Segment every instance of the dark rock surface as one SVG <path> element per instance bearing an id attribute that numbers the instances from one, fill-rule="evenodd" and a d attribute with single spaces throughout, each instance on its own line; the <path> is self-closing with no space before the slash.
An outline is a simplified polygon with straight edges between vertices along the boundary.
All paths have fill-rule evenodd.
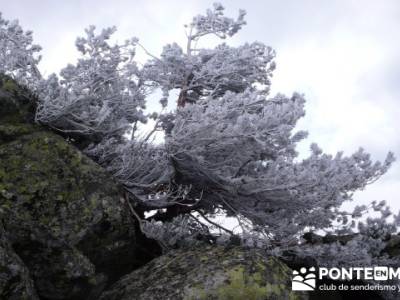
<path id="1" fill-rule="evenodd" d="M 0 299 L 19 300 L 35 300 L 39 299 L 34 288 L 33 282 L 30 276 L 29 271 L 22 261 L 14 251 L 7 239 L 3 226 L 0 223 L 0 295 Z"/>
<path id="2" fill-rule="evenodd" d="M 9 242 L 29 270 L 41 299 L 96 299 L 103 288 L 123 275 L 142 265 L 153 257 L 151 251 L 143 248 L 146 241 L 136 233 L 131 219 L 122 203 L 122 191 L 104 170 L 61 137 L 33 123 L 33 105 L 27 98 L 27 92 L 5 77 L 0 77 L 0 216 L 9 237 Z"/>

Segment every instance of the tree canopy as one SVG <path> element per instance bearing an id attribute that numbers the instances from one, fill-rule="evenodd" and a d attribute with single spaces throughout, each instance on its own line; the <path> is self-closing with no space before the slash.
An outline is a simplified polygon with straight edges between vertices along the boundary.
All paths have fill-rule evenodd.
<path id="1" fill-rule="evenodd" d="M 270 95 L 271 76 L 275 67 L 274 50 L 260 42 L 248 43 L 234 48 L 223 42 L 212 48 L 197 48 L 198 42 L 208 36 L 214 36 L 223 41 L 238 33 L 245 24 L 245 11 L 240 10 L 237 18 L 226 17 L 222 4 L 217 3 L 203 15 L 196 16 L 185 27 L 187 40 L 184 48 L 173 42 L 165 46 L 159 58 L 146 50 L 149 60 L 142 66 L 135 60 L 136 50 L 144 48 L 135 37 L 121 44 L 111 44 L 110 40 L 116 28 L 106 28 L 99 32 L 92 26 L 85 30 L 86 36 L 76 39 L 76 46 L 81 55 L 76 64 L 69 64 L 58 75 L 53 74 L 44 79 L 38 69 L 40 47 L 32 43 L 32 33 L 21 28 L 17 21 L 9 22 L 0 18 L 0 71 L 31 88 L 38 95 L 36 121 L 60 133 L 74 142 L 89 156 L 105 168 L 124 186 L 131 211 L 139 221 L 142 231 L 168 245 L 189 241 L 194 243 L 198 236 L 207 236 L 210 242 L 221 242 L 235 235 L 246 245 L 263 248 L 277 254 L 286 249 L 296 250 L 304 243 L 303 234 L 323 231 L 333 234 L 355 234 L 352 243 L 302 247 L 303 253 L 312 253 L 323 261 L 334 252 L 345 263 L 355 258 L 349 254 L 360 248 L 371 260 L 381 258 L 387 235 L 397 232 L 400 217 L 392 214 L 385 202 L 374 202 L 369 206 L 357 206 L 353 212 L 341 211 L 342 203 L 352 200 L 354 192 L 375 181 L 386 172 L 395 159 L 391 152 L 383 162 L 374 162 L 362 148 L 349 156 L 324 154 L 317 144 L 311 144 L 309 157 L 300 160 L 295 146 L 307 136 L 306 132 L 295 130 L 297 121 L 305 115 L 305 97 L 298 93 L 288 96 L 280 94 Z M 146 102 L 161 90 L 161 107 L 166 107 L 169 101 L 174 101 L 175 110 L 155 113 L 146 111 Z M 226 228 L 212 217 L 220 214 L 237 218 L 241 230 Z M 146 135 L 137 134 L 141 125 L 150 119 L 155 121 L 154 129 Z M 151 142 L 155 132 L 161 132 L 165 138 L 162 143 Z M 370 210 L 380 213 L 378 217 L 363 217 Z"/>

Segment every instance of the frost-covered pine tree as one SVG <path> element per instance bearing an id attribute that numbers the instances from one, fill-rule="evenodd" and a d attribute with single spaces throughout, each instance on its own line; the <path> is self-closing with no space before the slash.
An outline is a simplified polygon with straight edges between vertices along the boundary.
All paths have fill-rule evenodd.
<path id="1" fill-rule="evenodd" d="M 136 39 L 127 40 L 122 44 L 110 45 L 109 40 L 117 28 L 107 28 L 96 34 L 95 27 L 91 26 L 86 31 L 86 37 L 76 39 L 76 46 L 81 55 L 76 65 L 70 64 L 60 71 L 60 80 L 57 75 L 53 74 L 41 82 L 38 92 L 40 96 L 36 117 L 39 122 L 46 124 L 56 130 L 87 141 L 98 142 L 106 138 L 120 137 L 130 129 L 132 124 L 138 122 L 146 122 L 146 116 L 142 113 L 145 106 L 145 97 L 146 89 L 143 85 L 139 76 L 140 72 L 134 59 L 136 43 Z"/>
<path id="2" fill-rule="evenodd" d="M 386 172 L 395 158 L 390 152 L 384 162 L 374 162 L 362 148 L 350 156 L 325 154 L 316 144 L 311 144 L 309 157 L 301 160 L 297 157 L 296 146 L 308 134 L 294 131 L 297 121 L 304 116 L 304 97 L 296 92 L 292 96 L 270 95 L 270 80 L 275 67 L 273 49 L 259 42 L 233 47 L 223 42 L 213 48 L 200 48 L 201 41 L 211 35 L 224 40 L 238 33 L 244 24 L 245 11 L 241 11 L 236 19 L 225 17 L 223 5 L 215 4 L 205 15 L 197 15 L 186 27 L 187 44 L 183 47 L 173 43 L 165 46 L 160 56 L 149 55 L 149 60 L 141 68 L 134 60 L 136 46 L 140 45 L 137 39 L 132 39 L 121 45 L 110 45 L 109 41 L 116 28 L 105 29 L 97 35 L 93 26 L 86 30 L 87 37 L 77 39 L 76 45 L 82 56 L 75 65 L 69 65 L 59 74 L 43 79 L 36 73 L 38 60 L 35 55 L 39 48 L 32 45 L 31 34 L 23 32 L 17 24 L 0 20 L 0 61 L 5 62 L 0 70 L 33 87 L 39 97 L 37 121 L 76 139 L 84 140 L 84 151 L 113 174 L 125 187 L 130 211 L 138 218 L 142 231 L 166 244 L 182 241 L 193 243 L 200 237 L 206 237 L 210 241 L 223 241 L 237 235 L 245 245 L 261 247 L 280 256 L 287 249 L 318 258 L 321 264 L 336 261 L 340 264 L 376 262 L 381 259 L 391 260 L 382 254 L 387 238 L 398 230 L 400 216 L 395 216 L 388 222 L 391 212 L 384 202 L 375 202 L 368 206 L 357 206 L 353 212 L 341 211 L 344 201 L 351 201 L 354 192 L 373 182 Z M 348 243 L 335 242 L 322 245 L 306 242 L 302 237 L 307 233 L 324 231 L 333 234 L 352 234 Z M 165 107 L 172 100 L 176 106 L 172 112 L 146 115 L 144 111 L 148 95 L 157 90 L 162 91 L 161 106 Z M 237 218 L 240 230 L 228 229 L 215 218 L 216 214 Z M 154 130 L 145 135 L 137 134 L 139 123 L 144 123 L 150 117 L 156 120 Z M 162 132 L 165 137 L 163 143 L 151 143 L 154 132 Z M 363 216 L 370 211 L 380 212 L 380 216 L 361 221 Z M 362 251 L 363 256 L 354 256 L 355 251 Z M 146 218 L 145 213 L 151 211 L 152 215 Z"/>
<path id="3" fill-rule="evenodd" d="M 23 31 L 17 20 L 13 21 L 4 20 L 0 12 L 0 73 L 10 76 L 23 84 L 33 86 L 41 79 L 41 75 L 37 67 L 41 57 L 37 54 L 41 51 L 41 47 L 33 43 L 32 31 Z"/>

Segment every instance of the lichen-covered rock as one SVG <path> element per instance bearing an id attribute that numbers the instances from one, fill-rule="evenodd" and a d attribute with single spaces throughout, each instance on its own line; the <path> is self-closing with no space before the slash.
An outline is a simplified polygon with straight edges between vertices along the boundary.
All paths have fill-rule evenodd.
<path id="1" fill-rule="evenodd" d="M 0 77 L 0 217 L 10 235 L 10 244 L 29 269 L 40 297 L 46 299 L 96 299 L 103 288 L 123 275 L 142 265 L 152 257 L 151 252 L 138 245 L 138 237 L 132 224 L 132 220 L 121 203 L 122 193 L 119 187 L 103 169 L 59 136 L 32 123 L 32 104 L 26 98 L 26 92 L 5 77 Z"/>
<path id="2" fill-rule="evenodd" d="M 152 261 L 145 266 L 124 277 L 112 286 L 110 290 L 102 294 L 101 300 L 169 300 L 189 299 L 247 300 L 260 300 L 273 299 L 277 300 L 300 299 L 308 299 L 306 294 L 291 291 L 291 270 L 276 258 L 263 256 L 260 251 L 238 248 L 226 248 L 214 246 L 210 246 L 189 250 L 182 250 L 171 252 Z"/>
<path id="3" fill-rule="evenodd" d="M 28 270 L 22 261 L 14 251 L 8 241 L 3 227 L 0 223 L 0 299 L 17 300 L 34 300 L 39 299 L 35 290 Z"/>

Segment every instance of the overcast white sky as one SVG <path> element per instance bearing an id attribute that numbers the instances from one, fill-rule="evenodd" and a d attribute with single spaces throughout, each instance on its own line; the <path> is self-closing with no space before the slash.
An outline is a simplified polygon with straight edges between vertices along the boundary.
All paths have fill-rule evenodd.
<path id="1" fill-rule="evenodd" d="M 306 106 L 307 116 L 299 123 L 299 129 L 307 129 L 310 134 L 306 142 L 299 146 L 303 154 L 311 142 L 317 142 L 326 152 L 333 153 L 342 150 L 349 154 L 361 146 L 368 150 L 375 159 L 384 159 L 388 150 L 392 150 L 400 161 L 400 35 L 400 1 L 342 0 L 330 1 L 286 0 L 282 1 L 262 0 L 247 1 L 239 0 L 219 1 L 227 7 L 227 14 L 236 15 L 239 8 L 247 10 L 247 26 L 228 43 L 236 45 L 248 41 L 261 41 L 273 47 L 277 53 L 277 68 L 273 80 L 273 93 L 280 92 L 290 94 L 294 91 L 304 93 L 308 101 Z M 119 28 L 117 36 L 119 40 L 135 36 L 154 54 L 159 54 L 164 44 L 176 41 L 180 43 L 184 41 L 183 24 L 188 23 L 193 15 L 203 12 L 214 1 L 140 0 L 88 0 L 82 1 L 76 0 L 60 1 L 0 0 L 0 10 L 7 19 L 19 19 L 24 28 L 33 30 L 36 43 L 43 46 L 43 60 L 39 68 L 48 74 L 58 70 L 76 59 L 74 40 L 88 25 L 93 24 L 99 28 L 115 25 Z M 387 200 L 395 210 L 400 209 L 400 162 L 398 161 L 382 179 L 356 195 L 356 201 L 365 203 L 375 200 Z"/>

